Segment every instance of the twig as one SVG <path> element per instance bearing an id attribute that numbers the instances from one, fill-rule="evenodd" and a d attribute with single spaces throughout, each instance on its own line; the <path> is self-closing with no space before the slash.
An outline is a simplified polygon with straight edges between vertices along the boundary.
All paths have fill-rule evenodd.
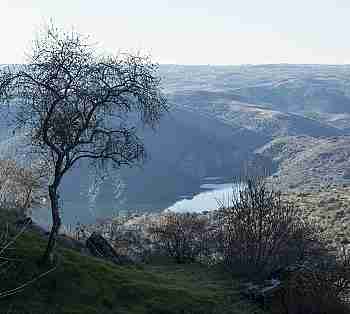
<path id="1" fill-rule="evenodd" d="M 25 288 L 31 284 L 32 284 L 50 273 L 57 269 L 57 264 L 56 266 L 45 272 L 36 277 L 29 281 L 13 289 L 0 293 L 0 299 L 3 298 L 13 295 L 20 292 L 25 289 Z"/>
<path id="2" fill-rule="evenodd" d="M 0 251 L 0 255 L 9 247 L 13 244 L 14 244 L 17 239 L 23 234 L 26 229 L 26 228 L 29 223 L 28 221 L 22 228 L 19 233 L 18 232 L 14 238 L 13 236 L 13 239 L 4 246 Z"/>

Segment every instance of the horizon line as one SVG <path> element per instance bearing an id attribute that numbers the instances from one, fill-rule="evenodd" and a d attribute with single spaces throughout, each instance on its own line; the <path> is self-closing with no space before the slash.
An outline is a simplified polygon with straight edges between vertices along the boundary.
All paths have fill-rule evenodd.
<path id="1" fill-rule="evenodd" d="M 159 65 L 183 66 L 275 66 L 279 65 L 298 66 L 350 66 L 350 63 L 251 63 L 231 64 L 214 64 L 206 63 L 200 64 L 180 63 L 164 63 L 158 62 Z"/>
<path id="2" fill-rule="evenodd" d="M 230 64 L 217 64 L 205 63 L 201 64 L 179 63 L 167 63 L 155 62 L 154 63 L 163 66 L 161 65 L 172 66 L 214 66 L 219 67 L 224 66 L 222 67 L 233 66 L 350 66 L 350 63 L 285 63 L 287 62 L 279 63 L 252 63 Z M 0 63 L 0 66 L 13 65 L 22 65 L 27 63 Z"/>

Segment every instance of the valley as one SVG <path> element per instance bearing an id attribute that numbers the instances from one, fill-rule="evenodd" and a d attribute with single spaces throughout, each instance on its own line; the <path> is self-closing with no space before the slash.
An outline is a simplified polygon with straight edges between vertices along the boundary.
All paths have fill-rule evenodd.
<path id="1" fill-rule="evenodd" d="M 171 109 L 155 131 L 140 128 L 139 135 L 145 142 L 148 157 L 145 163 L 134 168 L 122 168 L 108 177 L 93 190 L 94 179 L 87 164 L 79 164 L 64 180 L 62 190 L 63 220 L 68 224 L 93 221 L 97 217 L 107 217 L 120 210 L 137 211 L 160 211 L 170 207 L 184 195 L 195 195 L 199 193 L 202 180 L 206 177 L 217 177 L 232 178 L 241 174 L 244 168 L 267 168 L 277 181 L 284 183 L 278 185 L 285 190 L 315 189 L 331 183 L 340 185 L 349 182 L 350 177 L 348 173 L 350 148 L 348 121 L 350 122 L 350 66 L 306 65 L 282 65 L 242 66 L 196 66 L 162 65 L 160 69 L 164 89 Z M 0 156 L 5 159 L 17 141 L 2 122 Z M 21 154 L 15 154 L 17 159 L 21 160 Z"/>

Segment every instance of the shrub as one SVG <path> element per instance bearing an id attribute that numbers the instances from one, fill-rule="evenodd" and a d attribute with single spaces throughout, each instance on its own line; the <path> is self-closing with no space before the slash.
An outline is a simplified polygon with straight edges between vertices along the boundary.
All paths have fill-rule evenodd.
<path id="1" fill-rule="evenodd" d="M 318 263 L 310 263 L 302 265 L 295 271 L 290 273 L 280 294 L 280 302 L 275 304 L 273 308 L 273 313 L 286 314 L 301 314 L 305 313 L 316 314 L 344 314 L 350 312 L 349 302 L 350 290 L 350 257 L 349 252 L 343 249 L 335 262 L 331 262 L 324 260 Z"/>
<path id="2" fill-rule="evenodd" d="M 218 249 L 222 255 L 224 263 L 230 271 L 236 274 L 256 279 L 263 279 L 280 269 L 307 259 L 316 257 L 325 253 L 320 230 L 303 217 L 301 210 L 289 202 L 283 200 L 281 194 L 268 187 L 263 176 L 244 178 L 245 185 L 241 190 L 234 194 L 228 205 L 222 205 L 217 214 L 218 220 L 220 245 Z"/>
<path id="3" fill-rule="evenodd" d="M 3 208 L 10 208 L 20 210 L 21 214 L 25 215 L 29 209 L 35 206 L 40 206 L 47 195 L 45 188 L 44 190 L 45 183 L 48 177 L 48 171 L 45 167 L 44 163 L 36 161 L 32 163 L 30 167 L 26 168 L 20 167 L 14 160 L 0 160 L 0 206 Z"/>
<path id="4" fill-rule="evenodd" d="M 157 221 L 150 225 L 148 229 L 153 241 L 169 256 L 175 259 L 177 263 L 193 262 L 198 258 L 200 258 L 207 254 L 207 241 L 209 221 L 207 217 L 203 215 L 190 213 L 176 213 L 171 212 L 160 215 Z"/>

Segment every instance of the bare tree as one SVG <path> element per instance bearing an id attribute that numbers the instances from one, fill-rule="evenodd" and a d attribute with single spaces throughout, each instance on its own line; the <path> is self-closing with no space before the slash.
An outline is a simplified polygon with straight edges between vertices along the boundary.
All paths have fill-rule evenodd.
<path id="1" fill-rule="evenodd" d="M 137 134 L 138 126 L 144 125 L 155 127 L 162 115 L 167 109 L 165 98 L 160 91 L 160 80 L 157 75 L 157 66 L 147 57 L 125 53 L 121 53 L 116 56 L 97 56 L 95 45 L 90 44 L 89 39 L 74 31 L 64 32 L 51 25 L 47 27 L 34 41 L 32 52 L 27 57 L 27 63 L 22 66 L 3 68 L 0 73 L 0 101 L 15 105 L 16 126 L 23 129 L 29 134 L 32 151 L 50 164 L 52 171 L 51 179 L 48 187 L 51 206 L 53 223 L 46 251 L 42 259 L 47 262 L 52 254 L 55 243 L 55 239 L 61 224 L 58 197 L 58 190 L 63 176 L 82 159 L 91 159 L 95 165 L 104 168 L 108 166 L 119 167 L 123 165 L 132 165 L 145 158 L 145 147 Z"/>
<path id="2" fill-rule="evenodd" d="M 324 313 L 341 314 L 349 313 L 350 307 L 350 257 L 349 250 L 344 245 L 335 251 L 336 259 L 332 262 L 323 259 L 317 263 L 311 263 L 300 265 L 290 272 L 285 273 L 284 284 L 279 292 L 275 297 L 275 301 L 273 304 L 272 313 L 287 314 L 310 313 Z"/>
<path id="3" fill-rule="evenodd" d="M 207 217 L 193 213 L 178 213 L 171 212 L 160 215 L 158 220 L 149 226 L 148 231 L 153 239 L 166 254 L 174 258 L 177 263 L 194 262 L 199 257 L 206 254 L 207 250 L 208 230 L 209 221 Z"/>
<path id="4" fill-rule="evenodd" d="M 304 217 L 302 210 L 293 204 L 282 199 L 281 193 L 268 186 L 264 176 L 247 176 L 242 181 L 246 184 L 232 198 L 228 204 L 222 204 L 217 214 L 220 228 L 218 242 L 222 246 L 218 248 L 222 253 L 224 261 L 230 270 L 240 275 L 246 275 L 255 278 L 264 278 L 281 269 L 294 264 L 327 256 L 327 251 L 321 230 Z"/>
<path id="5" fill-rule="evenodd" d="M 32 163 L 30 168 L 20 167 L 14 160 L 0 160 L 0 206 L 4 208 L 11 208 L 20 211 L 21 216 L 25 216 L 30 208 L 34 206 L 41 206 L 44 200 L 47 196 L 45 189 L 45 184 L 47 187 L 47 178 L 46 167 L 41 167 L 41 165 L 37 163 Z"/>

